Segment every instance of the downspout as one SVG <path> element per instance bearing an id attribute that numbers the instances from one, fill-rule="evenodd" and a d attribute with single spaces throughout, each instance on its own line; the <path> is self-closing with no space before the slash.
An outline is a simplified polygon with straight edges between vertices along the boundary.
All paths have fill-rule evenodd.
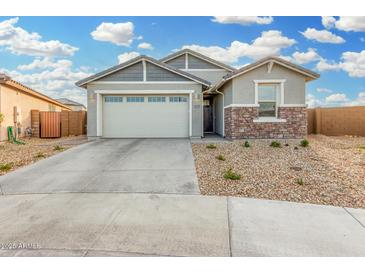
<path id="1" fill-rule="evenodd" d="M 222 100 L 223 98 L 222 110 L 223 118 L 222 120 L 223 124 L 222 122 L 223 126 L 222 124 L 223 137 L 225 137 L 225 116 L 224 112 L 225 110 L 224 108 L 225 104 L 225 100 L 224 93 L 220 92 L 217 88 L 216 91 L 219 94 L 223 96 Z"/>

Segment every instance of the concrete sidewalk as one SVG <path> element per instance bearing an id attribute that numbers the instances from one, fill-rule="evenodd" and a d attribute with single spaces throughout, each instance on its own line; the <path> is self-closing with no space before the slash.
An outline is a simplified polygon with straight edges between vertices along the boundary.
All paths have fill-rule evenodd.
<path id="1" fill-rule="evenodd" d="M 0 250 L 1 256 L 365 256 L 365 209 L 347 209 L 335 207 L 241 198 L 192 195 L 106 193 L 58 193 L 50 194 L 0 195 L 0 244 L 19 243 L 36 245 L 39 249 L 31 250 Z"/>

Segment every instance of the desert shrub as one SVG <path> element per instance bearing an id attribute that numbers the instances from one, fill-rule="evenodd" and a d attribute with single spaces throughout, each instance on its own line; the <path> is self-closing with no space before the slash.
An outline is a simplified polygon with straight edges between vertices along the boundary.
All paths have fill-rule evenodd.
<path id="1" fill-rule="evenodd" d="M 302 178 L 298 178 L 300 179 L 296 179 L 295 182 L 296 184 L 300 185 L 304 185 L 304 182 Z"/>
<path id="2" fill-rule="evenodd" d="M 307 139 L 303 139 L 302 141 L 301 139 L 300 146 L 305 147 L 309 146 L 309 141 Z"/>
<path id="3" fill-rule="evenodd" d="M 38 155 L 34 156 L 37 158 L 45 158 L 45 154 L 40 152 L 36 154 Z"/>
<path id="4" fill-rule="evenodd" d="M 64 149 L 62 146 L 58 145 L 57 145 L 55 146 L 54 147 L 54 151 L 60 151 Z"/>
<path id="5" fill-rule="evenodd" d="M 4 114 L 2 113 L 0 113 L 0 125 L 4 120 Z"/>
<path id="6" fill-rule="evenodd" d="M 245 141 L 243 145 L 243 146 L 247 148 L 250 147 L 250 143 L 247 141 Z"/>
<path id="7" fill-rule="evenodd" d="M 13 166 L 13 164 L 11 163 L 3 163 L 5 164 L 0 164 L 0 171 L 9 171 Z"/>
<path id="8" fill-rule="evenodd" d="M 219 155 L 215 158 L 221 161 L 225 161 L 226 160 L 224 156 L 223 155 Z"/>
<path id="9" fill-rule="evenodd" d="M 225 179 L 234 180 L 238 180 L 242 177 L 240 175 L 232 171 L 232 168 L 230 168 L 224 173 L 224 177 Z"/>
<path id="10" fill-rule="evenodd" d="M 281 147 L 281 143 L 278 141 L 272 141 L 270 145 L 272 147 L 276 148 L 280 148 Z"/>
<path id="11" fill-rule="evenodd" d="M 211 149 L 216 149 L 217 146 L 214 144 L 208 144 L 206 147 L 206 148 Z"/>

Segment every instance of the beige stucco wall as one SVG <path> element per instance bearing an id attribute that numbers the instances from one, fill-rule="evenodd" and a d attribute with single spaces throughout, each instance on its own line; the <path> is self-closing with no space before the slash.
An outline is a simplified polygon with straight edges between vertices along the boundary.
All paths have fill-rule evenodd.
<path id="1" fill-rule="evenodd" d="M 26 94 L 13 88 L 4 85 L 0 85 L 0 112 L 4 114 L 4 121 L 1 125 L 0 130 L 0 141 L 7 140 L 7 134 L 6 127 L 14 125 L 13 118 L 13 114 L 14 106 L 21 110 L 21 130 L 23 135 L 26 128 L 31 126 L 31 110 L 36 109 L 42 111 L 48 111 L 50 110 L 61 111 L 61 107 L 54 105 L 50 103 L 37 98 Z M 51 109 L 51 106 L 54 106 L 54 109 Z"/>

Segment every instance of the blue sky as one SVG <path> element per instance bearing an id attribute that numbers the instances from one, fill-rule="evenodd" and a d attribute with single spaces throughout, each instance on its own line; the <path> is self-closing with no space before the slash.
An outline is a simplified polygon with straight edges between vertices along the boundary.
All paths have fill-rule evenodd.
<path id="1" fill-rule="evenodd" d="M 218 17 L 0 17 L 0 70 L 17 80 L 52 97 L 66 97 L 86 103 L 85 91 L 74 86 L 74 82 L 89 75 L 140 54 L 146 54 L 158 59 L 176 50 L 187 47 L 236 67 L 240 67 L 268 55 L 277 55 L 322 74 L 321 78 L 308 84 L 307 89 L 308 102 L 310 106 L 365 105 L 365 17 L 249 17 L 245 16 L 229 17 Z"/>

